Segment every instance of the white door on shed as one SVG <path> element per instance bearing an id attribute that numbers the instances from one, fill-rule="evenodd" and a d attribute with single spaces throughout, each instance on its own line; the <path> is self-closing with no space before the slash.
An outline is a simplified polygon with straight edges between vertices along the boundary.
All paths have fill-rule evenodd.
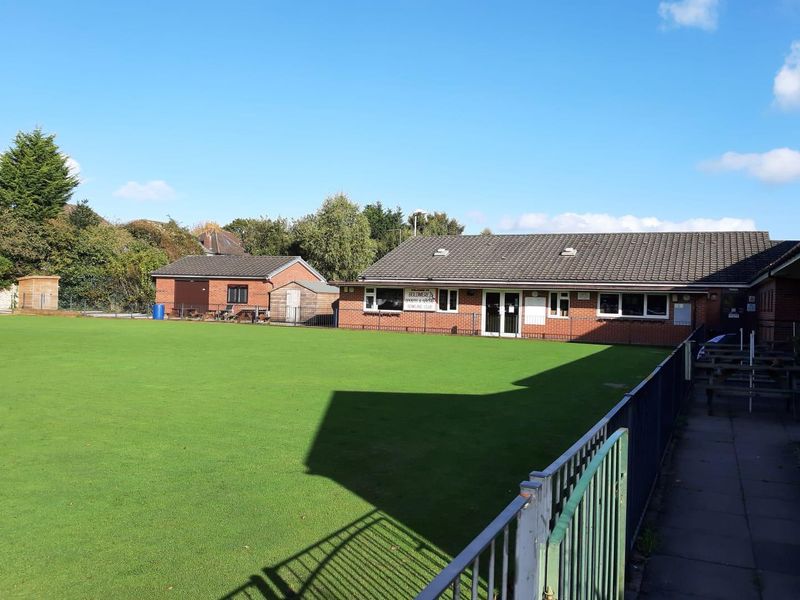
<path id="1" fill-rule="evenodd" d="M 286 291 L 286 303 L 287 321 L 292 322 L 298 322 L 300 319 L 300 311 L 301 295 L 300 290 L 295 290 L 291 289 Z"/>

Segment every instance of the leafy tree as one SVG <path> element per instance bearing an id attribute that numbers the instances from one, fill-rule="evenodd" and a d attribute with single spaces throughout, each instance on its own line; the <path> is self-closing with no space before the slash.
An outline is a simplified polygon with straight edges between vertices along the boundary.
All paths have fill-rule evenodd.
<path id="1" fill-rule="evenodd" d="M 444 212 L 435 212 L 431 214 L 417 216 L 417 235 L 429 236 L 450 235 L 460 235 L 463 233 L 465 226 L 459 223 L 455 218 L 451 218 Z M 413 227 L 413 214 L 408 220 L 408 224 Z"/>
<path id="2" fill-rule="evenodd" d="M 88 200 L 83 199 L 76 204 L 69 213 L 69 221 L 75 228 L 82 229 L 91 226 L 99 225 L 102 221 L 102 218 L 93 210 L 89 207 Z"/>
<path id="3" fill-rule="evenodd" d="M 15 282 L 13 275 L 14 265 L 10 260 L 0 255 L 0 289 L 6 288 Z"/>
<path id="4" fill-rule="evenodd" d="M 43 225 L 25 218 L 14 210 L 0 208 L 0 254 L 12 262 L 13 266 L 9 276 L 15 278 L 40 271 L 42 262 L 52 253 L 47 236 L 47 229 Z"/>
<path id="5" fill-rule="evenodd" d="M 237 218 L 223 228 L 238 235 L 246 252 L 253 255 L 286 255 L 290 253 L 293 245 L 293 237 L 292 228 L 288 220 L 283 218 L 270 219 L 266 217 L 259 218 Z"/>
<path id="6" fill-rule="evenodd" d="M 410 228 L 404 221 L 402 210 L 398 207 L 393 210 L 383 207 L 381 201 L 365 206 L 362 212 L 370 223 L 371 237 L 376 243 L 376 258 L 380 258 L 398 245 L 410 235 Z"/>
<path id="7" fill-rule="evenodd" d="M 486 236 L 490 235 L 494 235 L 493 234 L 490 228 L 486 227 L 480 232 L 480 235 Z"/>
<path id="8" fill-rule="evenodd" d="M 181 226 L 173 219 L 165 223 L 141 219 L 129 222 L 123 227 L 137 239 L 144 241 L 153 246 L 159 248 L 165 252 L 170 260 L 176 260 L 184 256 L 203 254 L 203 248 L 194 236 L 185 228 Z"/>
<path id="9" fill-rule="evenodd" d="M 38 128 L 30 133 L 19 132 L 11 148 L 0 156 L 0 207 L 10 208 L 27 218 L 40 222 L 58 215 L 71 196 L 79 181 L 77 177 L 69 173 L 65 156 L 59 152 L 54 135 L 46 135 Z"/>
<path id="10" fill-rule="evenodd" d="M 369 220 L 360 211 L 357 205 L 353 203 L 343 194 L 327 198 L 316 213 L 296 223 L 294 229 L 297 243 L 302 255 L 328 279 L 353 279 L 375 259 L 376 243 L 371 239 Z"/>

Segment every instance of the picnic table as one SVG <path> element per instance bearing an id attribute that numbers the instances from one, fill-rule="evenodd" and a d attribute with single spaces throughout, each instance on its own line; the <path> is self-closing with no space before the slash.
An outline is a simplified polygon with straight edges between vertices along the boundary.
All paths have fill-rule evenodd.
<path id="1" fill-rule="evenodd" d="M 761 396 L 784 397 L 787 402 L 787 410 L 791 409 L 796 419 L 798 415 L 798 375 L 800 368 L 793 360 L 789 361 L 773 358 L 757 357 L 752 364 L 742 364 L 750 358 L 724 361 L 706 360 L 693 362 L 694 368 L 703 371 L 708 371 L 709 379 L 706 391 L 708 414 L 713 414 L 713 398 L 715 392 L 737 395 L 748 396 L 748 408 L 751 413 L 753 397 Z"/>

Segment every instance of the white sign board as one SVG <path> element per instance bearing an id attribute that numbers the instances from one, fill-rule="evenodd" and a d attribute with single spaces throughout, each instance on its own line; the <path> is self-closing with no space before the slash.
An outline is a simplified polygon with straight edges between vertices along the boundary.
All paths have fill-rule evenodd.
<path id="1" fill-rule="evenodd" d="M 436 288 L 404 288 L 404 302 L 403 309 L 406 311 L 436 311 L 437 307 L 436 292 Z"/>
<path id="2" fill-rule="evenodd" d="M 525 297 L 524 323 L 527 325 L 545 325 L 546 317 L 546 297 Z"/>

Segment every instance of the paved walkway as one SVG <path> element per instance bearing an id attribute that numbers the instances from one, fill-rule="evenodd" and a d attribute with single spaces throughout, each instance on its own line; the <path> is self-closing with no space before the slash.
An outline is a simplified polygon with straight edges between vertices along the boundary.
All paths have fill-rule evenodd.
<path id="1" fill-rule="evenodd" d="M 698 598 L 783 600 L 800 599 L 800 424 L 785 412 L 783 400 L 756 402 L 752 415 L 747 412 L 744 398 L 715 399 L 715 416 L 707 416 L 703 391 L 697 389 L 686 425 L 677 441 L 660 509 L 655 519 L 656 549 L 645 567 L 640 596 L 642 600 Z"/>

